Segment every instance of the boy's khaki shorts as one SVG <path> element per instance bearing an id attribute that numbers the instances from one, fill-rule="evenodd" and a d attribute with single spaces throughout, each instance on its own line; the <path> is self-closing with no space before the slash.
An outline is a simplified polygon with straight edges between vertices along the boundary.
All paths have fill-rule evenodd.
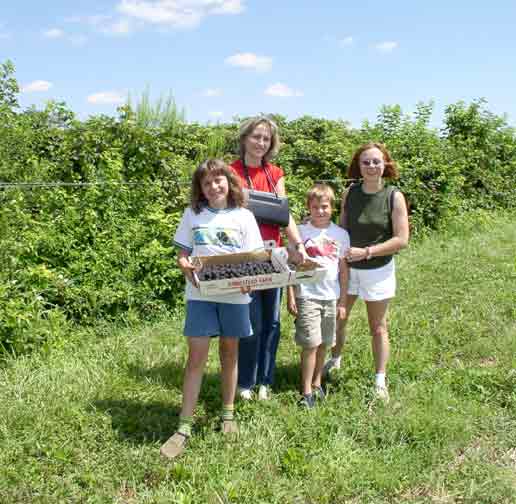
<path id="1" fill-rule="evenodd" d="M 336 300 L 322 300 L 302 298 L 296 298 L 298 314 L 297 313 L 295 340 L 298 345 L 304 348 L 313 348 L 323 344 L 326 346 L 333 346 L 335 341 L 336 323 Z"/>

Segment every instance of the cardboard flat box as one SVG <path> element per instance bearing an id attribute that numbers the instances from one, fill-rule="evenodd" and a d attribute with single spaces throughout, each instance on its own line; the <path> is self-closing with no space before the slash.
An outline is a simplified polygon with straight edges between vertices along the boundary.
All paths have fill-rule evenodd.
<path id="1" fill-rule="evenodd" d="M 225 294 L 238 291 L 244 286 L 249 286 L 254 290 L 260 290 L 277 287 L 282 287 L 288 285 L 290 279 L 291 271 L 287 263 L 288 259 L 288 254 L 285 248 L 276 248 L 271 250 L 256 252 L 226 254 L 215 256 L 199 256 L 189 258 L 198 271 L 201 271 L 203 267 L 210 265 L 221 264 L 237 264 L 247 262 L 254 262 L 271 260 L 272 264 L 281 272 L 277 273 L 264 274 L 216 280 L 201 280 L 197 277 L 201 294 L 208 295 Z"/>
<path id="2" fill-rule="evenodd" d="M 316 261 L 311 258 L 302 265 L 299 265 L 292 269 L 290 274 L 289 285 L 294 285 L 302 283 L 316 283 L 322 280 L 325 276 L 327 272 L 326 268 L 322 266 Z"/>
<path id="3" fill-rule="evenodd" d="M 205 266 L 220 264 L 236 264 L 248 262 L 270 261 L 281 272 L 216 280 L 200 280 L 196 276 L 201 294 L 206 295 L 226 294 L 239 291 L 242 286 L 249 286 L 254 290 L 259 290 L 303 283 L 314 283 L 320 281 L 326 274 L 326 269 L 314 260 L 308 260 L 302 266 L 298 266 L 294 269 L 289 266 L 287 249 L 283 247 L 278 247 L 269 250 L 254 252 L 227 254 L 212 256 L 204 256 L 190 257 L 191 262 L 199 273 Z"/>

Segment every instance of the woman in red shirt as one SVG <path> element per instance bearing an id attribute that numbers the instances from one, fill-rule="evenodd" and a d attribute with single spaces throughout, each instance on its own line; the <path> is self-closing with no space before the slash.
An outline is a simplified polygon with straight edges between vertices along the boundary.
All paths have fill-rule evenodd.
<path id="1" fill-rule="evenodd" d="M 280 317 L 281 288 L 253 291 L 250 309 L 251 322 L 254 336 L 240 341 L 238 370 L 238 394 L 243 399 L 251 399 L 253 387 L 258 386 L 258 398 L 264 400 L 269 398 L 269 389 L 273 382 L 276 357 L 280 334 Z M 267 117 L 262 116 L 249 119 L 243 122 L 240 128 L 240 158 L 232 163 L 231 167 L 240 178 L 244 188 L 249 188 L 248 176 L 252 185 L 252 189 L 274 193 L 283 198 L 286 194 L 283 169 L 269 162 L 279 151 L 279 137 L 277 124 Z M 259 223 L 260 232 L 267 248 L 281 246 L 280 226 L 271 224 Z M 285 231 L 290 245 L 294 247 L 304 260 L 306 254 L 295 222 L 291 215 Z"/>

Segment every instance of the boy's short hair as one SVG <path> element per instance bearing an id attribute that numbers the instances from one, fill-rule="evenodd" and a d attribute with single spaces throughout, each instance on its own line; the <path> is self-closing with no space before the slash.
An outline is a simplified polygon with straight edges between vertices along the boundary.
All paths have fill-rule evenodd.
<path id="1" fill-rule="evenodd" d="M 315 183 L 312 187 L 308 192 L 306 202 L 308 209 L 310 206 L 311 202 L 315 199 L 319 200 L 324 197 L 328 197 L 333 208 L 335 201 L 335 194 L 331 186 L 327 184 L 323 183 Z"/>

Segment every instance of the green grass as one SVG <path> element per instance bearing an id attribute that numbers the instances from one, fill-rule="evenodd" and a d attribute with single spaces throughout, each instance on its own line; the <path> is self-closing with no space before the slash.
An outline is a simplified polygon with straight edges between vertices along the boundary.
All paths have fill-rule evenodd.
<path id="1" fill-rule="evenodd" d="M 372 361 L 363 305 L 358 303 L 353 312 L 343 369 L 331 385 L 328 403 L 314 411 L 300 411 L 297 406 L 298 352 L 292 340 L 292 321 L 285 313 L 278 361 L 277 386 L 271 402 L 238 404 L 241 433 L 238 443 L 227 443 L 216 430 L 220 405 L 217 355 L 214 343 L 196 415 L 195 433 L 186 455 L 175 463 L 159 459 L 158 448 L 176 428 L 181 396 L 182 370 L 186 353 L 181 317 L 149 327 L 126 329 L 103 327 L 103 337 L 80 330 L 49 351 L 8 361 L 0 370 L 0 503 L 76 502 L 153 503 L 290 503 L 294 504 L 383 503 L 516 503 L 516 228 L 513 215 L 479 213 L 451 221 L 446 230 L 413 245 L 397 259 L 399 290 L 390 315 L 392 354 L 389 373 L 391 401 L 387 406 L 371 403 Z"/>

